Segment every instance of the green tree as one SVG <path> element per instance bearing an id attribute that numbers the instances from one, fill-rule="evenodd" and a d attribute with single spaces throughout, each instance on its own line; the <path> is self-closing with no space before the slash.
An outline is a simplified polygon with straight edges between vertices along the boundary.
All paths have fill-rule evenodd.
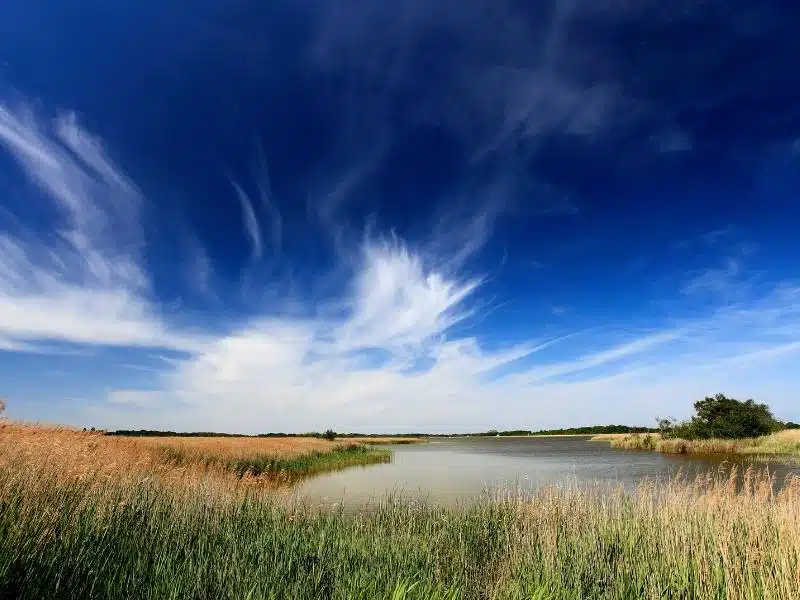
<path id="1" fill-rule="evenodd" d="M 782 429 L 782 424 L 774 418 L 767 404 L 760 404 L 751 399 L 744 401 L 729 398 L 723 394 L 717 394 L 713 397 L 708 397 L 694 403 L 695 414 L 690 421 L 679 422 L 663 419 L 659 421 L 659 428 L 665 438 L 701 439 L 714 438 L 732 439 L 763 436 Z"/>
<path id="2" fill-rule="evenodd" d="M 331 429 L 327 429 L 322 435 L 323 438 L 329 441 L 333 441 L 335 440 L 337 436 L 336 432 Z"/>

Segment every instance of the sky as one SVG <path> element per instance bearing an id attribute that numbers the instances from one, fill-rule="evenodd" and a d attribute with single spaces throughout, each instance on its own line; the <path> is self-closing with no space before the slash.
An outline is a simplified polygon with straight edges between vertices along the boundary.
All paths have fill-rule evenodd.
<path id="1" fill-rule="evenodd" d="M 768 403 L 780 419 L 800 421 L 800 70 L 800 3 L 776 0 L 439 0 L 194 0 L 144 0 L 110 4 L 105 0 L 6 0 L 0 4 L 0 392 L 13 419 L 98 427 L 244 432 L 333 430 L 383 432 L 533 429 L 613 423 L 654 425 L 657 417 L 687 418 L 695 401 L 718 392 Z"/>

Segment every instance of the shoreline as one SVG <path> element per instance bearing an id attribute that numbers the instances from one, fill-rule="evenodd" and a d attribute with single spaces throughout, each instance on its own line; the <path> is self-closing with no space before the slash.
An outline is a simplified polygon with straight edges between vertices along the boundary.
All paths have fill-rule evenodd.
<path id="1" fill-rule="evenodd" d="M 800 430 L 788 429 L 772 434 L 756 438 L 730 439 L 701 439 L 697 440 L 673 439 L 663 439 L 660 434 L 610 434 L 594 436 L 591 441 L 608 441 L 613 448 L 631 451 L 652 451 L 666 454 L 767 456 L 800 458 Z"/>

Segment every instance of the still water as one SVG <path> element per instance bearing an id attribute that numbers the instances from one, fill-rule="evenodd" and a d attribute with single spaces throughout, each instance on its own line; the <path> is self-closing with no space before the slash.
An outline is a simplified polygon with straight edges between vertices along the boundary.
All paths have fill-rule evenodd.
<path id="1" fill-rule="evenodd" d="M 373 504 L 392 494 L 433 504 L 451 505 L 468 503 L 477 499 L 488 490 L 506 488 L 528 491 L 547 484 L 582 485 L 622 485 L 630 489 L 644 479 L 668 478 L 680 472 L 690 476 L 702 472 L 730 468 L 732 458 L 712 457 L 699 458 L 648 452 L 634 452 L 614 449 L 604 442 L 591 442 L 588 437 L 516 437 L 438 439 L 421 444 L 388 446 L 393 452 L 392 463 L 352 468 L 319 476 L 300 483 L 293 491 L 294 496 L 315 504 L 340 504 L 355 507 Z M 770 470 L 780 482 L 789 473 L 800 474 L 799 465 L 774 463 L 753 463 L 751 459 L 732 457 L 741 466 L 756 465 Z"/>

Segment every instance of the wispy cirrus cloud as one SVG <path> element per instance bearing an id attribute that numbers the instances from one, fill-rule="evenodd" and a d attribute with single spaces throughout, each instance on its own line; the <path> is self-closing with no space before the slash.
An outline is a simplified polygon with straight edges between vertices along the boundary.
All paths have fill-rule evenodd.
<path id="1" fill-rule="evenodd" d="M 142 263 L 143 239 L 139 221 L 142 199 L 139 190 L 109 160 L 100 142 L 85 132 L 72 114 L 61 115 L 52 121 L 43 120 L 27 107 L 0 106 L 0 142 L 39 195 L 33 202 L 43 204 L 53 224 L 50 230 L 33 232 L 18 229 L 0 231 L 0 334 L 15 343 L 31 341 L 62 341 L 89 344 L 190 347 L 191 342 L 169 331 L 150 297 L 149 280 Z"/>
<path id="2" fill-rule="evenodd" d="M 465 258 L 478 253 L 490 231 L 490 215 L 442 245 L 426 240 L 418 246 L 390 235 L 363 235 L 356 258 L 344 264 L 345 286 L 325 296 L 304 299 L 306 310 L 293 312 L 280 299 L 272 306 L 259 308 L 225 332 L 211 322 L 191 336 L 171 323 L 163 302 L 155 295 L 143 254 L 147 243 L 141 224 L 142 205 L 148 200 L 109 158 L 99 141 L 88 135 L 71 115 L 47 123 L 26 109 L 0 109 L 0 141 L 45 205 L 53 227 L 29 233 L 8 229 L 0 237 L 0 351 L 15 352 L 48 351 L 49 344 L 66 342 L 75 346 L 161 348 L 180 352 L 155 368 L 156 386 L 111 390 L 104 401 L 85 408 L 84 416 L 108 426 L 168 427 L 172 429 L 299 430 L 324 428 L 394 430 L 406 428 L 440 430 L 561 424 L 567 411 L 584 423 L 621 419 L 644 423 L 674 407 L 675 398 L 713 392 L 723 384 L 748 392 L 754 373 L 783 369 L 799 349 L 800 315 L 797 287 L 785 282 L 718 307 L 706 315 L 671 319 L 646 327 L 601 322 L 591 333 L 547 335 L 521 321 L 515 323 L 517 344 L 492 343 L 485 329 L 473 331 L 462 326 L 483 315 L 485 276 L 467 273 Z M 762 375 L 757 378 L 765 393 L 779 393 Z"/>
<path id="3" fill-rule="evenodd" d="M 252 256 L 252 260 L 258 260 L 262 257 L 263 251 L 263 244 L 260 226 L 251 200 L 249 197 L 238 184 L 234 183 L 233 186 L 237 196 L 241 204 L 243 220 L 246 234 L 251 246 Z"/>

